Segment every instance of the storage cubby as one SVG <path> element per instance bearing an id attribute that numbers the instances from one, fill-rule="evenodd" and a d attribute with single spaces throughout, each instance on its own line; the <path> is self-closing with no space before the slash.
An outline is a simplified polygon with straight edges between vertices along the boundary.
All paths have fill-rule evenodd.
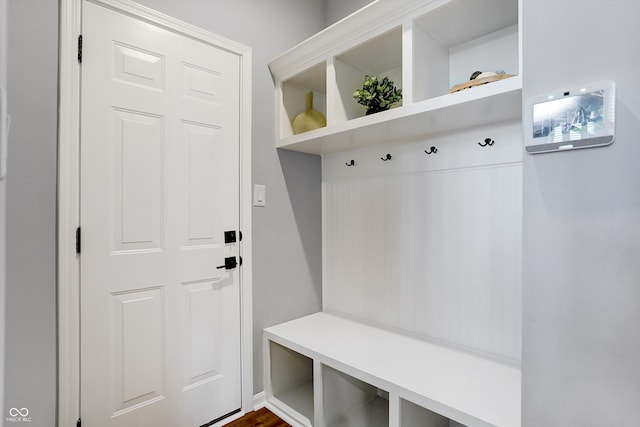
<path id="1" fill-rule="evenodd" d="M 404 399 L 400 399 L 400 427 L 466 427 L 466 426 L 413 403 Z"/>
<path id="2" fill-rule="evenodd" d="M 388 32 L 374 38 L 340 55 L 335 58 L 335 66 L 337 93 L 335 109 L 335 121 L 339 122 L 365 116 L 365 107 L 357 103 L 353 96 L 354 91 L 361 88 L 366 75 L 374 75 L 382 78 L 386 76 L 393 80 L 396 87 L 402 88 L 402 28 L 398 27 Z"/>
<path id="3" fill-rule="evenodd" d="M 313 360 L 286 347 L 269 340 L 270 371 L 271 395 L 306 418 L 311 425 L 314 419 L 313 374 Z"/>
<path id="4" fill-rule="evenodd" d="M 436 9 L 416 18 L 413 27 L 413 78 L 414 100 L 417 102 L 447 94 L 453 86 L 470 80 L 470 75 L 475 71 L 503 71 L 508 74 L 519 75 L 518 1 L 509 0 L 453 0 Z"/>
<path id="5" fill-rule="evenodd" d="M 389 427 L 389 406 L 387 393 L 373 386 L 323 364 L 322 369 L 324 419 L 326 427 Z"/>
<path id="6" fill-rule="evenodd" d="M 285 138 L 293 135 L 292 126 L 292 122 L 298 114 L 304 112 L 306 107 L 306 95 L 309 91 L 313 92 L 313 108 L 327 116 L 326 101 L 327 86 L 326 83 L 326 62 L 322 62 L 282 82 L 281 90 L 282 92 L 282 107 L 280 129 L 280 138 Z"/>

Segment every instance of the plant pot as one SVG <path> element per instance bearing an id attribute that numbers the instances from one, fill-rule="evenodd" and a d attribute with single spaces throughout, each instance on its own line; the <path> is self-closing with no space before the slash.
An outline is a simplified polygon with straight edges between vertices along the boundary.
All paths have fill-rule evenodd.
<path id="1" fill-rule="evenodd" d="M 388 108 L 386 109 L 370 109 L 366 110 L 365 115 L 369 115 L 377 113 L 383 111 L 387 111 L 388 109 Z"/>

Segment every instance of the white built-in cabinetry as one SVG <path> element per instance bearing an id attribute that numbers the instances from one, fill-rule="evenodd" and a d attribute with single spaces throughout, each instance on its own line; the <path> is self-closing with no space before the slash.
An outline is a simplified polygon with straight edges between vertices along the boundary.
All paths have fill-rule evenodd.
<path id="1" fill-rule="evenodd" d="M 493 361 L 326 313 L 318 313 L 265 329 L 265 368 L 271 373 L 266 376 L 267 405 L 294 425 L 338 427 L 407 427 L 520 426 L 520 372 L 518 368 Z"/>
<path id="2" fill-rule="evenodd" d="M 520 426 L 520 391 L 522 244 L 522 194 L 521 63 L 520 0 L 378 0 L 288 51 L 269 64 L 276 84 L 276 147 L 323 155 L 323 312 L 264 330 L 266 404 L 294 425 L 369 427 Z M 352 97 L 367 73 L 391 77 L 403 90 L 403 105 L 369 116 Z M 328 126 L 293 136 L 291 120 L 305 108 L 305 92 L 314 91 L 314 108 L 326 114 Z M 467 80 L 473 71 L 503 71 L 516 76 L 449 95 L 449 88 Z"/>
<path id="3" fill-rule="evenodd" d="M 269 63 L 276 85 L 277 147 L 317 154 L 339 151 L 385 142 L 390 139 L 399 140 L 517 118 L 521 115 L 520 43 L 518 27 L 518 0 L 379 0 L 316 35 Z M 352 99 L 353 92 L 361 86 L 365 74 L 389 75 L 403 91 L 403 106 L 365 117 L 365 110 Z M 294 136 L 290 124 L 297 114 L 304 110 L 305 92 L 314 91 L 315 108 L 326 115 L 327 127 Z M 467 80 L 474 70 L 486 71 L 502 70 L 516 77 L 448 95 L 450 87 Z"/>

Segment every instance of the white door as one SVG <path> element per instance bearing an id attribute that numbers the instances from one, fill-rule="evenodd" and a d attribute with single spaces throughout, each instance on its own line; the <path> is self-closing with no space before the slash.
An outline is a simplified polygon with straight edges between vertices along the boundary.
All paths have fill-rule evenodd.
<path id="1" fill-rule="evenodd" d="M 235 54 L 87 1 L 83 3 L 83 36 L 81 134 L 81 417 L 87 426 L 193 427 L 202 425 L 241 409 L 240 305 L 238 268 L 219 268 L 227 258 L 238 259 L 238 243 L 225 243 L 225 231 L 234 231 L 238 241 L 239 213 L 239 57 Z"/>

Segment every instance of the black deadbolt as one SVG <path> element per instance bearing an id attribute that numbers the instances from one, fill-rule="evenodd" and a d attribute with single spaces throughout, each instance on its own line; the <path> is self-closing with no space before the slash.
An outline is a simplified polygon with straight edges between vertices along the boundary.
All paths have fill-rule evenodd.
<path id="1" fill-rule="evenodd" d="M 225 244 L 231 243 L 235 243 L 237 241 L 236 238 L 236 234 L 235 230 L 231 231 L 225 231 L 224 234 L 224 238 Z"/>

